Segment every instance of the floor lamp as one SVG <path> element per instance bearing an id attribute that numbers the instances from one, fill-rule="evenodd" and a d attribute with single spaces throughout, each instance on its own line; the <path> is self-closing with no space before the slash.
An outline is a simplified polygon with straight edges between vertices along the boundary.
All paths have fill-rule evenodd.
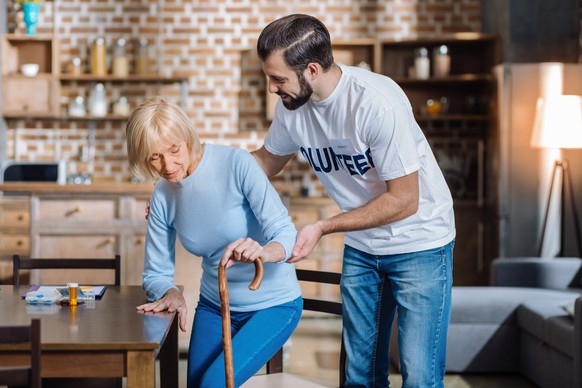
<path id="1" fill-rule="evenodd" d="M 531 141 L 532 147 L 541 148 L 566 149 L 573 149 L 582 148 L 582 96 L 564 95 L 557 95 L 538 100 Z M 541 257 L 551 203 L 555 180 L 560 170 L 561 174 L 561 190 L 560 209 L 561 217 L 560 256 L 564 251 L 564 226 L 565 210 L 564 203 L 568 195 L 572 208 L 578 253 L 582 256 L 582 245 L 579 219 L 575 200 L 573 184 L 567 160 L 561 158 L 555 161 L 550 186 L 538 249 L 538 256 Z"/>

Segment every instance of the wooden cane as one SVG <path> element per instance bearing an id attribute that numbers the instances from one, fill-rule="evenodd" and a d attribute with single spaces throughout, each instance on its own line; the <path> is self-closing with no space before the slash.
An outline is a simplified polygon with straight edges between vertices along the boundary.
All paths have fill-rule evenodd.
<path id="1" fill-rule="evenodd" d="M 226 381 L 226 388 L 234 388 L 234 373 L 232 349 L 231 323 L 230 314 L 230 309 L 228 291 L 228 284 L 226 274 L 226 266 L 218 264 L 218 277 L 222 323 L 222 337 L 224 352 L 225 373 Z M 258 290 L 263 278 L 263 264 L 260 258 L 255 260 L 254 259 L 255 271 L 255 275 L 252 281 L 249 285 L 249 289 L 253 291 Z"/>

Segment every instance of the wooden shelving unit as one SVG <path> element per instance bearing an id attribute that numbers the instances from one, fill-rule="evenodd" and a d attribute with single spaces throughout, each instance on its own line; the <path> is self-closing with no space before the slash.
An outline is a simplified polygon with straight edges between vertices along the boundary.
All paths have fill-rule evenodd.
<path id="1" fill-rule="evenodd" d="M 89 74 L 73 75 L 60 73 L 61 67 L 58 41 L 51 35 L 28 36 L 24 35 L 7 34 L 2 36 L 2 49 L 1 53 L 2 67 L 2 116 L 8 120 L 30 120 L 37 119 L 67 121 L 120 121 L 128 117 L 109 114 L 103 117 L 96 117 L 89 115 L 81 117 L 71 117 L 64 113 L 62 108 L 59 104 L 63 85 L 78 84 L 103 83 L 107 85 L 119 85 L 127 83 L 169 84 L 174 83 L 180 84 L 180 101 L 184 106 L 187 92 L 187 78 L 176 76 L 160 76 L 156 75 L 144 76 L 130 75 L 126 77 L 118 77 L 110 75 L 102 76 L 96 76 Z M 33 77 L 24 76 L 20 71 L 20 67 L 27 63 L 35 63 L 39 65 L 39 73 Z"/>
<path id="2" fill-rule="evenodd" d="M 493 66 L 499 62 L 498 41 L 494 35 L 471 33 L 458 34 L 401 41 L 382 41 L 381 46 L 381 73 L 389 76 L 402 87 L 410 100 L 417 120 L 432 147 L 453 195 L 457 229 L 454 266 L 454 285 L 488 285 L 488 266 L 495 253 L 488 250 L 490 236 L 486 232 L 494 221 L 490 218 L 494 208 L 487 193 L 489 139 L 496 126 L 496 84 L 492 72 Z M 418 79 L 409 77 L 414 62 L 415 50 L 421 47 L 427 48 L 431 62 L 429 79 Z M 438 78 L 434 74 L 432 51 L 442 45 L 446 45 L 451 59 L 450 74 Z M 426 109 L 428 99 L 440 100 L 444 96 L 447 108 L 438 114 L 427 114 Z"/>

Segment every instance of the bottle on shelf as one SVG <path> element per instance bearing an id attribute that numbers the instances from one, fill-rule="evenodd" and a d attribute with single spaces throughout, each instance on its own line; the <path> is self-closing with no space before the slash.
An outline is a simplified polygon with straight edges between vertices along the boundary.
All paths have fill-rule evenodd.
<path id="1" fill-rule="evenodd" d="M 128 76 L 129 72 L 129 62 L 128 58 L 126 54 L 126 39 L 122 38 L 118 38 L 116 42 L 114 49 L 113 58 L 112 75 L 120 77 L 124 77 Z"/>
<path id="2" fill-rule="evenodd" d="M 130 112 L 130 106 L 126 97 L 124 96 L 120 96 L 118 100 L 113 104 L 113 112 L 111 112 L 115 115 L 124 116 L 129 116 Z"/>
<path id="3" fill-rule="evenodd" d="M 74 57 L 75 58 L 72 58 L 70 64 L 69 62 L 68 72 L 70 75 L 77 76 L 81 75 L 82 71 L 82 61 L 80 57 Z"/>
<path id="4" fill-rule="evenodd" d="M 447 77 L 450 73 L 451 58 L 450 57 L 448 47 L 445 45 L 441 45 L 434 48 L 433 53 L 433 65 L 434 67 L 433 72 L 435 77 Z"/>
<path id="5" fill-rule="evenodd" d="M 91 71 L 92 75 L 99 76 L 104 76 L 107 74 L 106 57 L 106 52 L 105 39 L 101 36 L 96 38 L 92 45 L 91 50 Z"/>
<path id="6" fill-rule="evenodd" d="M 147 38 L 140 38 L 136 46 L 135 63 L 135 75 L 146 76 L 150 74 L 149 44 Z"/>
<path id="7" fill-rule="evenodd" d="M 103 117 L 107 115 L 107 108 L 108 104 L 107 99 L 105 92 L 104 85 L 101 83 L 97 83 L 92 89 L 90 94 L 89 101 L 89 110 L 90 114 L 96 117 Z"/>
<path id="8" fill-rule="evenodd" d="M 415 58 L 414 62 L 415 76 L 418 79 L 428 79 L 430 75 L 430 60 L 428 56 L 428 51 L 425 47 L 421 47 L 415 50 Z"/>
<path id="9" fill-rule="evenodd" d="M 79 95 L 69 102 L 68 111 L 69 116 L 74 117 L 82 117 L 86 115 L 86 111 L 84 103 L 84 97 L 80 95 Z"/>

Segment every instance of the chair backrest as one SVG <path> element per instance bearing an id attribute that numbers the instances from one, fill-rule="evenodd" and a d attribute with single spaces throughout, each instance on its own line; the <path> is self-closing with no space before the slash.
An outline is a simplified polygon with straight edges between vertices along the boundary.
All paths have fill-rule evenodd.
<path id="1" fill-rule="evenodd" d="M 23 345 L 30 349 L 30 363 L 28 364 L 5 366 L 0 366 L 0 385 L 15 386 L 25 386 L 35 388 L 41 387 L 41 378 L 40 369 L 41 371 L 40 319 L 33 319 L 30 325 L 20 326 L 10 326 L 0 327 L 0 346 L 6 344 L 13 346 Z"/>
<path id="2" fill-rule="evenodd" d="M 340 285 L 341 273 L 310 270 L 296 269 L 297 277 L 299 281 L 325 284 Z M 304 305 L 303 306 L 304 311 L 311 311 L 327 313 L 340 316 L 342 315 L 342 301 L 316 299 L 312 298 L 303 298 Z M 269 361 L 266 366 L 266 373 L 269 374 L 283 372 L 283 349 L 280 349 Z M 343 339 L 342 337 L 340 354 L 339 377 L 339 386 L 343 388 L 345 380 L 345 368 L 346 358 Z"/>
<path id="3" fill-rule="evenodd" d="M 23 269 L 111 269 L 115 271 L 115 285 L 120 285 L 121 274 L 120 265 L 120 255 L 117 255 L 113 258 L 85 258 L 81 259 L 73 258 L 69 259 L 61 258 L 22 258 L 18 255 L 13 255 L 13 285 L 20 285 L 20 270 Z"/>

